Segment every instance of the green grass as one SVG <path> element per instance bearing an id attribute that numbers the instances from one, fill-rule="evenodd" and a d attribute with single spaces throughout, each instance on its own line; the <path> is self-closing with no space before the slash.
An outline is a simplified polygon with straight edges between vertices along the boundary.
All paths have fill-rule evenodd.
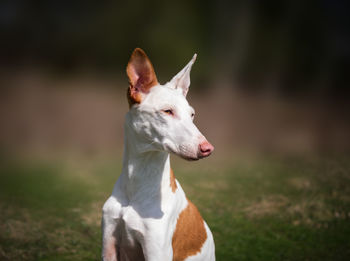
<path id="1" fill-rule="evenodd" d="M 209 160 L 192 163 L 173 164 L 175 174 L 188 196 L 198 207 L 214 234 L 217 260 L 350 260 L 350 161 L 346 158 L 309 159 L 291 158 L 266 158 L 222 164 L 212 164 Z M 57 164 L 2 162 L 0 169 L 0 260 L 99 260 L 101 245 L 100 216 L 103 203 L 109 195 L 120 170 L 120 164 L 96 164 L 92 163 L 73 166 L 66 164 Z"/>

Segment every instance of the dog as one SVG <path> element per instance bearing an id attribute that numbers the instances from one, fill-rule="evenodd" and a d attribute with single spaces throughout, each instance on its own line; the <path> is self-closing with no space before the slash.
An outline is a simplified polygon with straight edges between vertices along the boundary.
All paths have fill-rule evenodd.
<path id="1" fill-rule="evenodd" d="M 129 105 L 129 110 L 125 117 L 124 134 L 124 147 L 122 172 L 115 185 L 112 194 L 105 203 L 103 207 L 102 226 L 102 260 L 107 261 L 133 260 L 160 261 L 174 260 L 176 261 L 215 260 L 215 248 L 213 236 L 208 226 L 193 203 L 189 201 L 170 167 L 170 153 L 177 155 L 187 160 L 197 160 L 209 156 L 214 148 L 201 133 L 193 123 L 194 109 L 188 104 L 186 97 L 190 83 L 190 70 L 196 59 L 196 53 L 186 66 L 167 83 L 163 85 L 159 84 L 151 62 L 142 49 L 136 48 L 133 52 L 127 66 L 127 73 L 129 80 L 129 87 L 127 93 Z"/>

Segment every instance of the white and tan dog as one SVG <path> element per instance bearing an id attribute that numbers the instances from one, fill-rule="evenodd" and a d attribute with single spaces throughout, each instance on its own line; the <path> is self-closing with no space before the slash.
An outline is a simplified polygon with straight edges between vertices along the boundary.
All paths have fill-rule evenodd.
<path id="1" fill-rule="evenodd" d="M 188 160 L 196 160 L 209 156 L 214 149 L 193 123 L 194 111 L 187 101 L 186 96 L 190 83 L 190 70 L 196 58 L 196 54 L 192 59 L 172 80 L 164 85 L 158 83 L 152 64 L 142 49 L 136 48 L 133 53 L 127 66 L 127 72 L 129 79 L 128 97 L 130 109 L 126 115 L 125 122 L 124 155 L 122 172 L 114 187 L 112 194 L 103 206 L 103 216 L 102 220 L 103 240 L 102 259 L 110 261 L 115 260 L 146 260 L 150 261 L 183 260 L 215 260 L 215 248 L 212 233 L 195 206 L 186 197 L 185 193 L 176 179 L 170 167 L 170 152 Z"/>

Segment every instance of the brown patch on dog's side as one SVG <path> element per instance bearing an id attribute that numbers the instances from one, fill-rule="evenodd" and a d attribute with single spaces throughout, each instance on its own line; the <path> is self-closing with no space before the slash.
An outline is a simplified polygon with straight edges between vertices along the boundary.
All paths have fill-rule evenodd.
<path id="1" fill-rule="evenodd" d="M 133 52 L 129 61 L 126 69 L 129 80 L 129 87 L 127 92 L 128 102 L 130 107 L 134 104 L 138 104 L 142 102 L 142 97 L 141 93 L 148 93 L 150 89 L 154 86 L 158 84 L 157 78 L 152 64 L 150 60 L 142 49 L 136 48 Z"/>
<path id="2" fill-rule="evenodd" d="M 170 168 L 170 186 L 172 190 L 172 191 L 174 194 L 177 188 L 177 186 L 173 170 Z"/>
<path id="3" fill-rule="evenodd" d="M 192 202 L 188 200 L 188 206 L 181 212 L 177 221 L 176 228 L 172 239 L 173 257 L 173 261 L 180 261 L 184 260 L 188 257 L 199 253 L 203 245 L 207 238 L 207 234 L 205 229 L 204 222 L 197 208 Z"/>

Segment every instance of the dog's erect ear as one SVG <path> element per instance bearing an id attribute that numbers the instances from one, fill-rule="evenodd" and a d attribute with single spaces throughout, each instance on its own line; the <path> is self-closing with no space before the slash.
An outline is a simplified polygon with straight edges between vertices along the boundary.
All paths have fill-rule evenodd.
<path id="1" fill-rule="evenodd" d="M 149 92 L 150 88 L 158 84 L 158 83 L 152 64 L 147 56 L 143 50 L 137 47 L 133 52 L 127 66 L 127 73 L 129 80 L 128 97 L 129 105 L 131 106 L 136 103 L 141 103 L 142 99 L 142 94 L 145 94 Z"/>
<path id="2" fill-rule="evenodd" d="M 172 78 L 170 82 L 174 84 L 175 88 L 180 89 L 181 89 L 184 96 L 186 96 L 190 85 L 190 74 L 191 68 L 195 61 L 197 56 L 197 54 L 194 54 L 194 55 L 190 62 L 176 75 Z"/>

